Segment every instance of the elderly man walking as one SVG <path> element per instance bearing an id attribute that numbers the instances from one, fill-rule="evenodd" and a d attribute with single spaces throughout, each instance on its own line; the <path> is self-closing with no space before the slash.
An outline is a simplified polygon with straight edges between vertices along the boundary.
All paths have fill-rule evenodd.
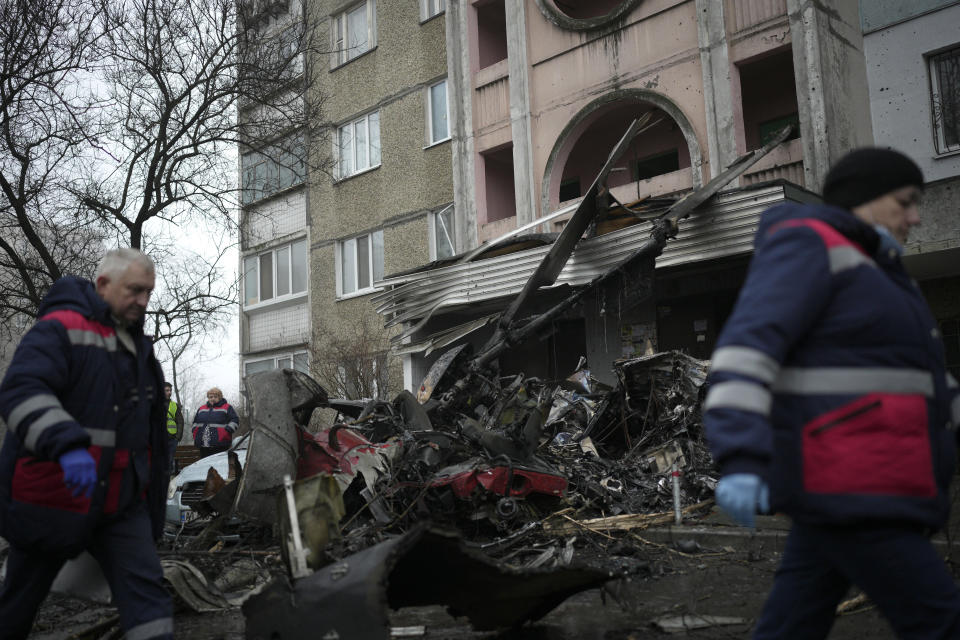
<path id="1" fill-rule="evenodd" d="M 27 638 L 38 609 L 64 562 L 87 549 L 100 564 L 120 613 L 120 623 L 128 640 L 173 639 L 172 602 L 162 583 L 162 572 L 154 541 L 161 535 L 168 475 L 168 447 L 162 371 L 154 355 L 150 338 L 142 333 L 145 309 L 154 287 L 155 271 L 151 258 L 132 248 L 108 252 L 99 265 L 95 283 L 71 275 L 56 281 L 41 304 L 37 322 L 22 339 L 0 387 L 0 413 L 9 428 L 0 456 L 0 533 L 10 544 L 6 578 L 0 591 L 0 639 Z"/>

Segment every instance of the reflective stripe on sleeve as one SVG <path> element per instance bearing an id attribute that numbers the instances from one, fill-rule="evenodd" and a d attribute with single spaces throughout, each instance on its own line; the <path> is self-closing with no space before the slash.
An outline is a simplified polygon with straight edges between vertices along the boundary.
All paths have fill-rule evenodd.
<path id="1" fill-rule="evenodd" d="M 874 261 L 865 255 L 853 246 L 847 245 L 845 246 L 835 246 L 828 249 L 828 258 L 831 273 L 835 274 L 844 270 L 856 267 L 862 264 L 875 267 Z"/>
<path id="2" fill-rule="evenodd" d="M 957 380 L 951 373 L 947 372 L 946 377 L 947 389 L 955 389 L 960 388 L 960 384 Z"/>
<path id="3" fill-rule="evenodd" d="M 94 346 L 99 347 L 111 352 L 116 351 L 117 341 L 116 336 L 103 336 L 93 331 L 82 329 L 67 329 L 68 338 L 72 346 Z"/>
<path id="4" fill-rule="evenodd" d="M 153 620 L 128 629 L 125 634 L 126 640 L 147 640 L 158 637 L 172 635 L 174 631 L 173 618 L 167 617 Z"/>
<path id="5" fill-rule="evenodd" d="M 31 413 L 40 409 L 57 407 L 56 408 L 63 407 L 57 397 L 51 394 L 38 394 L 29 398 L 15 407 L 11 412 L 7 422 L 8 426 L 12 431 L 16 431 L 23 419 Z"/>
<path id="6" fill-rule="evenodd" d="M 71 422 L 74 420 L 72 416 L 60 407 L 56 407 L 48 410 L 40 416 L 28 427 L 24 440 L 24 444 L 30 451 L 36 451 L 37 442 L 44 431 L 51 426 L 63 422 Z"/>
<path id="7" fill-rule="evenodd" d="M 951 406 L 951 420 L 955 428 L 960 428 L 960 394 L 953 399 Z"/>
<path id="8" fill-rule="evenodd" d="M 704 404 L 704 410 L 727 408 L 749 411 L 768 416 L 772 402 L 772 394 L 762 385 L 745 381 L 736 380 L 719 383 L 711 386 Z"/>
<path id="9" fill-rule="evenodd" d="M 236 430 L 239 427 L 238 423 L 231 421 L 224 426 L 228 429 Z"/>
<path id="10" fill-rule="evenodd" d="M 712 357 L 711 372 L 731 372 L 750 376 L 768 384 L 773 383 L 780 369 L 780 365 L 776 360 L 760 350 L 743 346 L 726 346 L 716 350 Z"/>
<path id="11" fill-rule="evenodd" d="M 823 367 L 821 368 L 782 368 L 773 386 L 774 392 L 802 395 L 833 394 L 863 394 L 875 392 L 885 393 L 922 394 L 929 397 L 934 396 L 934 386 L 933 375 L 928 371 L 912 369 L 891 368 Z"/>
<path id="12" fill-rule="evenodd" d="M 103 447 L 115 447 L 116 441 L 116 435 L 115 431 L 103 429 L 86 428 L 85 430 L 90 437 L 92 445 Z"/>

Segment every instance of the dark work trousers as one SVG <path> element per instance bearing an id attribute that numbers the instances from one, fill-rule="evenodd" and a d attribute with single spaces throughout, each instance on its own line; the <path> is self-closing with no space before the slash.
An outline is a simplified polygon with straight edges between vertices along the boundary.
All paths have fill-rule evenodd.
<path id="1" fill-rule="evenodd" d="M 121 626 L 128 640 L 173 640 L 172 601 L 162 582 L 162 570 L 152 537 L 149 518 L 145 505 L 139 504 L 118 518 L 107 519 L 99 526 L 88 550 L 98 562 L 111 588 L 114 603 L 119 609 Z M 0 593 L 0 640 L 26 639 L 38 610 L 65 560 L 41 554 L 29 554 L 11 546 L 7 564 L 7 574 Z"/>
<path id="2" fill-rule="evenodd" d="M 899 638 L 908 639 L 960 638 L 960 593 L 945 565 L 924 532 L 906 527 L 887 526 L 848 528 L 815 526 L 793 523 L 774 584 L 754 633 L 754 639 L 818 639 L 827 637 L 835 618 L 835 609 L 852 583 L 860 587 L 891 624 Z"/>
<path id="3" fill-rule="evenodd" d="M 230 443 L 226 443 L 222 446 L 212 447 L 198 447 L 199 453 L 201 458 L 228 450 Z"/>
<path id="4" fill-rule="evenodd" d="M 178 442 L 177 438 L 169 437 L 168 440 L 169 468 L 172 478 L 176 471 L 176 466 L 175 453 L 177 448 Z"/>

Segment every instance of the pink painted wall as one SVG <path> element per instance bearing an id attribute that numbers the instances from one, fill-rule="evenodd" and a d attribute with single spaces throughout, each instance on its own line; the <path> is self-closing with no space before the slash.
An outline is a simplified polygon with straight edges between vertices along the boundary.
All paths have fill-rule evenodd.
<path id="1" fill-rule="evenodd" d="M 540 207 L 542 185 L 550 155 L 564 130 L 581 111 L 597 99 L 619 90 L 638 89 L 654 92 L 674 103 L 691 123 L 703 160 L 707 160 L 706 127 L 695 3 L 672 0 L 645 0 L 623 21 L 627 26 L 603 37 L 595 33 L 560 30 L 546 19 L 532 0 L 526 0 L 529 83 L 532 118 L 533 169 L 536 204 Z M 629 120 L 628 111 L 637 109 L 635 104 L 621 112 L 614 108 L 607 118 L 593 116 L 568 133 L 568 140 L 556 157 L 550 188 L 550 202 L 556 206 L 561 176 L 581 173 L 582 188 L 586 189 L 614 143 L 623 133 Z M 652 133 L 638 143 L 638 157 L 650 155 L 677 143 L 681 149 L 681 166 L 690 167 L 689 150 L 680 131 L 665 130 Z M 583 140 L 581 149 L 576 149 L 579 140 Z M 571 155 L 578 157 L 568 165 Z"/>

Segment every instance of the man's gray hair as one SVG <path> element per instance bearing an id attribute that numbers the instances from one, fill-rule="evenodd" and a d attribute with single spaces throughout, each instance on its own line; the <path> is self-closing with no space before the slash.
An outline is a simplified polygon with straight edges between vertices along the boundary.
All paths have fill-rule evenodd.
<path id="1" fill-rule="evenodd" d="M 105 276 L 112 278 L 118 277 L 132 264 L 137 263 L 150 273 L 155 273 L 155 266 L 152 258 L 137 249 L 125 247 L 109 251 L 103 257 L 98 265 L 96 277 Z"/>

